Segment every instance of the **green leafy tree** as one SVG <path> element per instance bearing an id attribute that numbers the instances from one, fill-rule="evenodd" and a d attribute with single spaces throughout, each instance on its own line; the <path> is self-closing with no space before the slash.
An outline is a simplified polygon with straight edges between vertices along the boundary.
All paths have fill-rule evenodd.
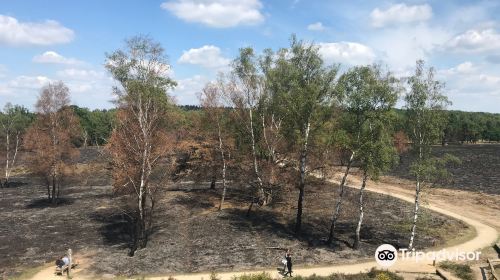
<path id="1" fill-rule="evenodd" d="M 416 154 L 415 160 L 411 165 L 411 173 L 415 179 L 415 199 L 412 224 L 408 248 L 413 249 L 417 223 L 419 215 L 421 192 L 423 185 L 430 183 L 433 179 L 434 175 L 443 174 L 435 163 L 441 162 L 433 159 L 431 151 L 433 145 L 439 142 L 442 138 L 447 119 L 443 111 L 450 103 L 447 97 L 442 93 L 443 85 L 441 82 L 435 80 L 433 68 L 425 69 L 423 60 L 419 60 L 416 64 L 415 74 L 407 79 L 409 90 L 405 96 L 405 106 L 408 124 L 407 127 L 409 137 L 411 141 L 412 152 Z"/>
<path id="2" fill-rule="evenodd" d="M 275 63 L 276 70 L 282 73 L 278 85 L 280 102 L 283 109 L 283 132 L 291 147 L 296 146 L 298 151 L 297 163 L 299 175 L 297 187 L 299 191 L 295 229 L 296 234 L 301 231 L 302 221 L 303 203 L 306 184 L 308 155 L 310 151 L 310 140 L 324 124 L 322 117 L 324 112 L 323 107 L 329 105 L 334 97 L 334 82 L 338 70 L 338 66 L 326 67 L 318 52 L 318 47 L 312 44 L 306 44 L 292 36 L 290 48 L 281 50 Z"/>
<path id="3" fill-rule="evenodd" d="M 231 82 L 233 85 L 228 87 L 229 97 L 239 122 L 244 124 L 246 137 L 249 141 L 250 145 L 253 170 L 254 175 L 257 181 L 257 200 L 260 205 L 267 205 L 271 199 L 270 194 L 265 191 L 264 182 L 261 171 L 258 142 L 261 135 L 259 116 L 258 113 L 259 102 L 264 94 L 264 79 L 262 74 L 259 69 L 258 59 L 252 48 L 242 48 L 237 58 L 233 61 L 232 66 L 233 78 Z M 248 212 L 249 213 L 255 200 L 252 200 Z"/>
<path id="4" fill-rule="evenodd" d="M 398 82 L 390 73 L 383 73 L 379 66 L 361 66 L 352 68 L 340 77 L 336 87 L 337 92 L 342 98 L 342 106 L 344 110 L 343 127 L 344 133 L 339 133 L 342 137 L 338 137 L 337 141 L 342 141 L 341 145 L 350 151 L 349 159 L 339 187 L 339 195 L 333 215 L 327 242 L 329 244 L 333 241 L 334 233 L 340 213 L 345 192 L 345 184 L 352 164 L 355 160 L 359 161 L 363 175 L 363 179 L 359 197 L 359 206 L 360 212 L 354 246 L 359 247 L 359 234 L 364 214 L 363 194 L 368 178 L 376 179 L 380 173 L 386 171 L 395 160 L 394 149 L 391 136 L 392 127 L 390 125 L 390 121 L 394 116 L 391 111 L 397 101 L 399 89 Z"/>
<path id="5" fill-rule="evenodd" d="M 5 159 L 4 182 L 0 184 L 2 186 L 8 186 L 10 176 L 16 162 L 18 151 L 22 143 L 22 138 L 25 131 L 33 120 L 33 114 L 29 112 L 26 108 L 18 105 L 12 105 L 11 103 L 7 103 L 4 108 L 3 112 L 0 113 L 0 134 L 4 142 L 2 140 L 2 153 Z"/>

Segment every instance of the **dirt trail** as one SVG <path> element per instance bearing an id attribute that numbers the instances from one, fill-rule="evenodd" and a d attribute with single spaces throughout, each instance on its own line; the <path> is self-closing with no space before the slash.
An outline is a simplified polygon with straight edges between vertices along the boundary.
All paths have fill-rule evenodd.
<path id="1" fill-rule="evenodd" d="M 449 216 L 466 223 L 475 229 L 476 233 L 475 237 L 460 244 L 443 248 L 450 252 L 472 252 L 487 247 L 496 242 L 499 236 L 497 229 L 500 229 L 500 222 L 493 217 L 498 217 L 498 209 L 491 208 L 484 204 L 479 206 L 471 201 L 470 197 L 475 198 L 474 193 L 462 191 L 441 190 L 426 194 L 426 204 L 421 206 L 436 212 Z M 333 273 L 341 273 L 352 274 L 367 271 L 374 267 L 380 268 L 374 260 L 367 260 L 356 264 L 313 267 L 302 268 L 298 267 L 294 269 L 294 275 L 308 276 L 315 274 L 321 276 L 327 276 Z M 367 186 L 368 191 L 391 196 L 412 203 L 414 202 L 413 194 L 408 184 L 394 183 L 381 182 L 377 183 L 370 182 Z M 404 260 L 400 257 L 396 264 L 389 269 L 393 271 L 420 272 L 432 273 L 436 271 L 432 264 L 432 260 L 421 260 L 417 262 L 413 256 Z M 219 280 L 229 280 L 236 276 L 266 272 L 274 278 L 281 278 L 282 276 L 277 269 L 281 265 L 277 263 L 274 268 L 236 272 L 217 273 Z M 179 280 L 191 280 L 210 279 L 210 272 L 202 273 L 155 276 L 146 278 L 153 280 L 167 279 L 171 276 Z M 61 277 L 53 276 L 54 267 L 52 266 L 43 270 L 30 279 L 35 280 L 46 280 L 61 279 Z M 86 276 L 80 271 L 75 271 L 73 279 L 77 280 L 96 279 L 96 277 Z M 359 178 L 351 177 L 348 181 L 350 187 L 357 188 L 360 184 Z M 338 182 L 338 175 L 331 182 Z"/>

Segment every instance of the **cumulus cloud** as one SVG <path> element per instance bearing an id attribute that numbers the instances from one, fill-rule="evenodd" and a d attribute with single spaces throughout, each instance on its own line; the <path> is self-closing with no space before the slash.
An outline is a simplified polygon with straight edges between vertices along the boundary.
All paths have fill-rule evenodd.
<path id="1" fill-rule="evenodd" d="M 319 43 L 319 53 L 325 61 L 327 63 L 340 63 L 352 65 L 361 65 L 370 64 L 374 61 L 375 57 L 373 50 L 369 47 L 359 43 L 351 42 L 336 42 L 334 43 Z"/>
<path id="2" fill-rule="evenodd" d="M 469 30 L 452 38 L 447 44 L 447 47 L 452 50 L 459 52 L 468 52 L 470 53 L 491 51 L 500 49 L 500 35 L 497 31 L 492 28 L 486 28 L 488 29 L 479 30 L 475 29 Z"/>
<path id="3" fill-rule="evenodd" d="M 199 101 L 197 95 L 202 90 L 206 83 L 210 82 L 210 79 L 204 76 L 199 75 L 195 75 L 195 76 L 183 79 L 177 80 L 178 84 L 176 88 L 174 89 L 173 94 L 178 103 L 184 105 L 188 105 L 199 104 Z"/>
<path id="4" fill-rule="evenodd" d="M 231 60 L 224 58 L 221 54 L 220 48 L 212 45 L 206 45 L 199 48 L 193 48 L 183 52 L 182 56 L 179 58 L 178 62 L 181 63 L 199 65 L 206 68 L 223 68 L 228 66 Z"/>
<path id="5" fill-rule="evenodd" d="M 71 65 L 82 64 L 83 62 L 74 58 L 68 58 L 61 55 L 54 51 L 47 51 L 42 54 L 34 56 L 33 58 L 33 62 L 37 63 L 58 64 L 64 64 Z"/>
<path id="6" fill-rule="evenodd" d="M 447 75 L 462 75 L 474 73 L 477 71 L 477 66 L 476 66 L 472 63 L 468 61 L 466 61 L 454 67 L 448 69 L 442 70 L 442 74 Z"/>
<path id="7" fill-rule="evenodd" d="M 263 4 L 258 0 L 171 0 L 161 4 L 161 8 L 167 10 L 172 13 L 177 17 L 185 21 L 199 23 L 212 27 L 219 28 L 225 28 L 243 25 L 253 25 L 258 24 L 264 21 L 264 17 L 261 11 Z"/>
<path id="8" fill-rule="evenodd" d="M 79 69 L 73 68 L 69 68 L 63 70 L 57 71 L 56 75 L 61 78 L 64 79 L 84 80 L 88 80 L 101 79 L 105 77 L 106 76 L 104 72 L 98 72 L 94 70 Z"/>
<path id="9" fill-rule="evenodd" d="M 313 31 L 321 31 L 325 30 L 325 28 L 321 22 L 315 22 L 317 23 L 309 24 L 307 27 L 308 30 Z"/>
<path id="10" fill-rule="evenodd" d="M 104 68 L 100 70 L 69 68 L 63 70 L 57 71 L 54 76 L 32 75 L 34 76 L 24 75 L 18 76 L 4 82 L 0 82 L 0 93 L 2 97 L 0 100 L 0 106 L 2 106 L 2 102 L 10 102 L 23 105 L 31 108 L 36 102 L 41 88 L 51 82 L 62 80 L 70 89 L 72 103 L 81 106 L 92 108 L 109 108 L 113 106 L 109 101 L 113 99 L 112 91 L 112 87 L 116 83 L 104 72 Z"/>
<path id="11" fill-rule="evenodd" d="M 52 81 L 51 79 L 45 76 L 29 76 L 21 75 L 8 82 L 8 87 L 12 88 L 27 89 L 39 89 L 47 84 Z"/>
<path id="12" fill-rule="evenodd" d="M 386 63 L 396 72 L 406 72 L 408 68 L 413 69 L 415 65 L 415 61 L 419 59 L 429 60 L 433 53 L 441 48 L 452 36 L 448 29 L 436 26 L 430 26 L 426 24 L 421 24 L 414 26 L 400 26 L 396 28 L 389 28 L 367 35 L 365 43 L 377 51 L 377 58 Z"/>
<path id="13" fill-rule="evenodd" d="M 500 100 L 500 73 L 497 68 L 487 64 L 478 64 L 467 61 L 450 68 L 437 70 L 437 78 L 446 82 L 445 90 L 452 101 L 454 109 L 470 111 L 479 111 L 500 112 L 497 105 Z"/>
<path id="14" fill-rule="evenodd" d="M 16 18 L 4 15 L 0 15 L 0 44 L 15 46 L 26 45 L 50 45 L 54 44 L 67 43 L 73 40 L 74 36 L 74 31 L 53 20 L 48 20 L 41 22 L 19 22 Z"/>
<path id="15" fill-rule="evenodd" d="M 426 4 L 409 6 L 404 3 L 400 3 L 390 6 L 387 10 L 382 10 L 378 8 L 374 9 L 370 14 L 372 26 L 378 28 L 390 25 L 402 23 L 407 23 L 414 22 L 425 21 L 431 18 L 433 14 L 431 5 Z"/>

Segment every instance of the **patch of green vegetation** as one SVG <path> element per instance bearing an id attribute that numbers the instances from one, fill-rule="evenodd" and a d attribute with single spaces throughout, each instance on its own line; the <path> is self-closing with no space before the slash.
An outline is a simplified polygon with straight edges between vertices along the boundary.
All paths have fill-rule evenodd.
<path id="1" fill-rule="evenodd" d="M 334 274 L 327 276 L 321 276 L 313 275 L 308 277 L 296 276 L 289 278 L 291 280 L 404 280 L 404 278 L 395 274 L 391 272 L 372 269 L 370 272 L 351 275 L 341 274 Z M 245 275 L 238 277 L 234 277 L 233 280 L 278 280 L 273 278 L 267 273 L 262 273 L 260 274 L 255 274 Z"/>
<path id="2" fill-rule="evenodd" d="M 220 280 L 220 279 L 216 273 L 217 272 L 211 272 L 210 276 L 210 280 Z"/>
<path id="3" fill-rule="evenodd" d="M 450 272 L 457 277 L 464 280 L 472 280 L 473 278 L 472 270 L 469 265 L 463 264 L 459 264 L 448 261 L 444 261 L 439 264 L 439 267 Z"/>

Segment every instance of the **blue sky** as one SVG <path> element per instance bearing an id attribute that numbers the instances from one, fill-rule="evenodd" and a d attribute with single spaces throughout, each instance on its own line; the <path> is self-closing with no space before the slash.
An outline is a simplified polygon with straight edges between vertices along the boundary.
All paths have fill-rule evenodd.
<path id="1" fill-rule="evenodd" d="M 12 1 L 0 0 L 0 107 L 8 102 L 33 107 L 42 86 L 51 81 L 62 80 L 71 88 L 73 103 L 90 108 L 111 108 L 111 88 L 115 83 L 103 67 L 105 54 L 123 46 L 124 39 L 139 34 L 148 34 L 163 45 L 169 57 L 173 77 L 179 84 L 173 93 L 180 104 L 197 104 L 196 93 L 220 71 L 228 71 L 227 65 L 241 47 L 252 46 L 259 52 L 265 48 L 287 47 L 290 34 L 295 33 L 299 38 L 317 43 L 326 63 L 341 63 L 344 70 L 353 65 L 376 63 L 385 64 L 396 75 L 402 77 L 411 73 L 416 59 L 425 59 L 428 65 L 436 67 L 437 78 L 446 83 L 445 91 L 453 103 L 451 109 L 500 113 L 500 1 L 453 1 L 449 0 L 421 1 L 360 1 L 282 0 L 278 1 L 252 0 L 123 0 L 49 1 L 27 0 Z"/>

